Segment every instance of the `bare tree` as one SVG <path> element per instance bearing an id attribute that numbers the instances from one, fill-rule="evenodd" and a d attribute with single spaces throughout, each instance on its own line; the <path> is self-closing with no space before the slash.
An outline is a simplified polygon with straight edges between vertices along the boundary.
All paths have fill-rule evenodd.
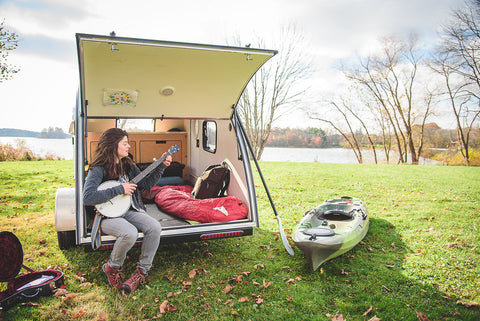
<path id="1" fill-rule="evenodd" d="M 323 112 L 324 117 L 320 113 L 310 112 L 310 118 L 319 120 L 328 124 L 338 132 L 342 136 L 353 151 L 359 163 L 363 163 L 362 146 L 363 148 L 362 138 L 366 138 L 374 156 L 374 161 L 377 165 L 378 161 L 374 139 L 370 133 L 367 122 L 360 116 L 362 112 L 357 110 L 344 98 L 340 98 L 341 102 L 341 105 L 335 101 L 330 101 L 329 105 L 334 107 L 333 113 L 338 115 L 341 116 L 341 120 L 335 121 L 325 118 L 326 115 L 331 116 L 332 113 Z M 359 131 L 355 129 L 359 126 L 365 131 L 365 135 L 359 135 Z"/>
<path id="2" fill-rule="evenodd" d="M 381 111 L 381 115 L 377 115 L 375 119 L 387 120 L 394 136 L 399 154 L 399 162 L 408 163 L 408 152 L 413 164 L 417 164 L 423 147 L 423 126 L 431 113 L 432 94 L 427 88 L 422 89 L 418 79 L 418 73 L 422 58 L 419 54 L 416 37 L 410 36 L 407 41 L 393 37 L 383 38 L 382 43 L 383 49 L 381 55 L 367 57 L 359 60 L 359 64 L 351 70 L 344 69 L 345 76 L 359 87 L 363 88 L 370 101 L 369 104 L 378 106 Z M 422 123 L 419 142 L 414 140 L 412 128 L 417 123 Z"/>
<path id="3" fill-rule="evenodd" d="M 479 9 L 474 7 L 479 3 L 466 2 L 466 8 L 453 11 L 453 21 L 443 29 L 444 38 L 440 48 L 431 66 L 434 71 L 443 76 L 445 86 L 445 90 L 442 94 L 446 96 L 451 106 L 456 123 L 458 139 L 461 153 L 464 158 L 466 165 L 470 164 L 469 146 L 470 142 L 470 135 L 480 115 L 480 58 L 478 55 L 480 48 L 480 26 L 477 24 L 480 19 Z"/>
<path id="4" fill-rule="evenodd" d="M 273 44 L 280 53 L 263 66 L 254 76 L 245 90 L 238 104 L 239 114 L 245 124 L 247 134 L 252 144 L 256 158 L 260 159 L 274 122 L 286 113 L 290 113 L 300 107 L 304 95 L 306 91 L 305 87 L 299 86 L 299 82 L 307 77 L 311 70 L 310 65 L 302 51 L 302 37 L 294 27 L 290 26 L 283 29 L 279 40 Z M 266 47 L 265 41 L 258 41 L 257 47 Z"/>
<path id="5" fill-rule="evenodd" d="M 3 19 L 0 23 L 0 83 L 11 78 L 13 74 L 18 73 L 19 69 L 11 65 L 6 62 L 10 51 L 16 49 L 18 45 L 18 38 L 16 33 L 10 31 L 5 28 L 5 22 Z"/>

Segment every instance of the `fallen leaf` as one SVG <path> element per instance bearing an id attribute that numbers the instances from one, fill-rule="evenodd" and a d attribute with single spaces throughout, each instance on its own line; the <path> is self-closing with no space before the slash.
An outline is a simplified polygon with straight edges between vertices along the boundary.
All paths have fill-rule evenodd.
<path id="1" fill-rule="evenodd" d="M 342 314 L 336 314 L 332 319 L 332 321 L 346 321 L 346 318 L 345 320 Z"/>
<path id="2" fill-rule="evenodd" d="M 417 319 L 420 321 L 430 321 L 426 315 L 424 313 L 420 312 L 416 312 L 417 314 Z"/>
<path id="3" fill-rule="evenodd" d="M 286 300 L 290 302 L 294 301 L 293 300 L 293 298 L 291 297 L 287 297 Z"/>
<path id="4" fill-rule="evenodd" d="M 226 294 L 232 290 L 234 288 L 228 284 L 226 286 L 222 291 L 225 295 Z"/>
<path id="5" fill-rule="evenodd" d="M 477 307 L 479 306 L 479 303 L 475 302 L 470 302 L 460 301 L 461 300 L 457 301 L 457 304 L 465 306 L 466 308 Z"/>
<path id="6" fill-rule="evenodd" d="M 377 317 L 375 316 L 370 319 L 367 321 L 380 321 L 382 320 Z"/>
<path id="7" fill-rule="evenodd" d="M 193 278 L 195 277 L 197 273 L 197 269 L 194 269 L 192 270 L 188 273 L 189 277 L 189 278 Z"/>
<path id="8" fill-rule="evenodd" d="M 64 288 L 60 288 L 53 290 L 54 294 L 54 296 L 62 296 L 68 294 L 68 291 Z"/>
<path id="9" fill-rule="evenodd" d="M 263 270 L 264 266 L 263 264 L 257 264 L 254 266 L 255 269 L 262 268 Z"/>
<path id="10" fill-rule="evenodd" d="M 83 283 L 84 282 L 86 282 L 86 279 L 84 277 L 77 275 L 73 275 L 73 279 L 74 278 L 79 281 Z"/>
<path id="11" fill-rule="evenodd" d="M 83 309 L 79 311 L 72 316 L 72 318 L 78 318 L 85 314 L 86 312 L 87 311 Z"/>
<path id="12" fill-rule="evenodd" d="M 238 302 L 245 302 L 249 301 L 248 297 L 242 297 L 238 299 Z"/>
<path id="13" fill-rule="evenodd" d="M 243 275 L 238 275 L 229 280 L 229 282 L 233 282 L 232 283 L 234 282 L 238 284 L 239 284 L 243 281 L 242 280 Z"/>
<path id="14" fill-rule="evenodd" d="M 168 305 L 168 300 L 165 300 L 161 303 L 160 308 L 160 313 L 163 314 L 166 312 L 166 309 Z"/>
<path id="15" fill-rule="evenodd" d="M 373 306 L 371 306 L 368 310 L 363 313 L 362 316 L 366 316 L 368 314 L 373 310 Z"/>
<path id="16" fill-rule="evenodd" d="M 287 284 L 293 284 L 294 283 L 294 279 L 290 279 L 285 282 Z"/>
<path id="17" fill-rule="evenodd" d="M 67 293 L 66 295 L 62 297 L 62 300 L 65 301 L 75 298 L 78 295 L 74 293 Z"/>
<path id="18" fill-rule="evenodd" d="M 96 321 L 106 321 L 106 313 L 104 312 L 99 312 L 97 316 L 97 317 Z"/>
<path id="19" fill-rule="evenodd" d="M 188 291 L 188 290 L 192 284 L 192 282 L 190 281 L 185 281 L 183 282 L 182 283 L 182 290 L 184 291 Z"/>
<path id="20" fill-rule="evenodd" d="M 263 284 L 264 288 L 268 288 L 273 282 L 272 281 L 266 282 L 264 278 L 263 280 Z"/>
<path id="21" fill-rule="evenodd" d="M 263 303 L 263 299 L 262 295 L 258 295 L 252 294 L 252 295 L 254 298 L 256 304 L 260 304 Z"/>

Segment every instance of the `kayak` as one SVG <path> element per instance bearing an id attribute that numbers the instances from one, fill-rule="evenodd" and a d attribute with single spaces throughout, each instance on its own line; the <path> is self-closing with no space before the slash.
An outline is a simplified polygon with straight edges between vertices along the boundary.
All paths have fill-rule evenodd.
<path id="1" fill-rule="evenodd" d="M 351 249 L 356 245 L 364 238 L 368 231 L 369 225 L 369 220 L 366 207 L 362 201 L 356 198 L 347 196 L 328 200 L 311 210 L 306 212 L 303 218 L 296 227 L 292 238 L 296 246 L 302 250 L 311 261 L 313 270 L 316 270 L 321 264 L 346 252 Z"/>

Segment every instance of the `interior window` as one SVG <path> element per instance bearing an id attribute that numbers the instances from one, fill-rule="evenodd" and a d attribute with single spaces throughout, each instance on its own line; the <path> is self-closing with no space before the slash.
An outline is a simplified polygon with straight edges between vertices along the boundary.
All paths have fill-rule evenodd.
<path id="1" fill-rule="evenodd" d="M 204 121 L 203 124 L 203 148 L 204 150 L 209 152 L 214 153 L 216 152 L 217 138 L 217 125 L 215 121 Z"/>
<path id="2" fill-rule="evenodd" d="M 124 130 L 128 132 L 154 132 L 154 119 L 117 119 L 117 128 L 119 128 Z"/>

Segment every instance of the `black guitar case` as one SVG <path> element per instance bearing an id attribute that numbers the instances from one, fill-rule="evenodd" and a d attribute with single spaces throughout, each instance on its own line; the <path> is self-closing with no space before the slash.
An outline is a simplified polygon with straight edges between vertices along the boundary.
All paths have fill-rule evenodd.
<path id="1" fill-rule="evenodd" d="M 21 302 L 29 302 L 41 296 L 47 296 L 52 294 L 54 289 L 61 287 L 64 283 L 64 277 L 62 271 L 52 270 L 34 271 L 23 264 L 23 251 L 22 246 L 19 240 L 13 233 L 6 231 L 0 231 L 0 282 L 8 282 L 7 289 L 0 293 L 0 308 L 5 310 Z M 28 271 L 17 277 L 22 267 Z"/>

